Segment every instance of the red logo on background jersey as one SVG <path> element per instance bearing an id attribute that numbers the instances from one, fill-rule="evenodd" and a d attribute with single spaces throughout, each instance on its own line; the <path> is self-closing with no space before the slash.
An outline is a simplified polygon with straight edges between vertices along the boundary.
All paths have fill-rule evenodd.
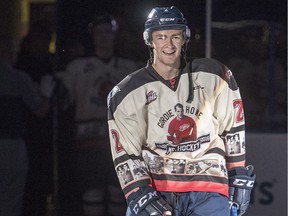
<path id="1" fill-rule="evenodd" d="M 121 143 L 120 142 L 119 134 L 116 130 L 112 129 L 111 131 L 112 137 L 115 142 L 115 151 L 118 153 L 124 150 Z"/>

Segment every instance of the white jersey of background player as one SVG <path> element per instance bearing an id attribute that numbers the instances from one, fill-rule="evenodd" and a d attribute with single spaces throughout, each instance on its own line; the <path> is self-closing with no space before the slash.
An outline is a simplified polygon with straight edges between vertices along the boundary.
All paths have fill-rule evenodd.
<path id="1" fill-rule="evenodd" d="M 92 41 L 95 46 L 95 55 L 90 57 L 84 57 L 73 61 L 67 65 L 65 80 L 69 91 L 71 93 L 72 101 L 74 101 L 76 105 L 76 121 L 90 121 L 94 119 L 106 119 L 105 115 L 107 111 L 106 102 L 107 104 L 106 98 L 111 88 L 127 75 L 137 69 L 136 63 L 128 59 L 114 56 L 114 47 L 115 33 L 118 27 L 115 19 L 111 17 L 109 19 L 109 15 L 99 16 L 95 18 L 95 22 L 89 24 L 89 31 L 93 36 Z"/>

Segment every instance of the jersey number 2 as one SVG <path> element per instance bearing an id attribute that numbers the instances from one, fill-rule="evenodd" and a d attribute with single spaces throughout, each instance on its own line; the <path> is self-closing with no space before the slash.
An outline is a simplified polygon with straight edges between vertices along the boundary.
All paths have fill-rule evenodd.
<path id="1" fill-rule="evenodd" d="M 236 119 L 237 123 L 244 121 L 244 113 L 242 100 L 236 100 L 234 101 L 233 102 L 233 106 L 235 110 L 236 108 Z"/>
<path id="2" fill-rule="evenodd" d="M 115 142 L 115 149 L 117 153 L 118 153 L 123 150 L 123 148 L 120 142 L 119 135 L 117 131 L 115 130 L 111 130 L 112 135 L 113 139 Z"/>

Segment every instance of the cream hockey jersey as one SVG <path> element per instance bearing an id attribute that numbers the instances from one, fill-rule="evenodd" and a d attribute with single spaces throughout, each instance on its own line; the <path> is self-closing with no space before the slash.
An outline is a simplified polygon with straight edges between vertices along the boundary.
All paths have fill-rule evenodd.
<path id="1" fill-rule="evenodd" d="M 98 144 L 102 137 L 108 137 L 107 112 L 107 96 L 110 90 L 128 74 L 138 69 L 137 64 L 130 60 L 122 58 L 114 57 L 107 63 L 104 62 L 96 57 L 93 56 L 89 57 L 83 57 L 75 60 L 68 64 L 65 72 L 60 75 L 68 91 L 71 98 L 71 103 L 75 104 L 76 140 L 98 139 Z M 84 148 L 87 144 L 82 144 Z M 92 142 L 92 144 L 96 142 Z"/>
<path id="2" fill-rule="evenodd" d="M 233 167 L 245 164 L 245 125 L 243 108 L 239 90 L 232 73 L 226 66 L 213 59 L 200 58 L 189 61 L 182 69 L 180 74 L 177 78 L 176 88 L 171 89 L 167 81 L 157 74 L 149 62 L 147 66 L 129 75 L 112 89 L 108 97 L 108 119 L 111 148 L 116 172 L 125 195 L 127 196 L 135 189 L 145 184 L 151 185 L 159 191 L 174 192 L 202 191 L 215 192 L 228 196 L 227 169 Z M 198 137 L 189 139 L 178 138 L 178 142 L 174 142 L 166 137 L 177 136 L 180 132 L 187 137 L 192 134 L 195 129 Z M 177 118 L 176 107 L 182 108 L 182 117 L 175 123 Z M 174 134 L 168 134 L 169 127 L 173 124 L 178 132 Z"/>

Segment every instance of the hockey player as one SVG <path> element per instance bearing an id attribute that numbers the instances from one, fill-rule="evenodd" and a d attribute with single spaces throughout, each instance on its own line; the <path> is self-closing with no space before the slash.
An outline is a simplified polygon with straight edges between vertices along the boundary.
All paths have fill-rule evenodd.
<path id="1" fill-rule="evenodd" d="M 190 37 L 190 30 L 183 15 L 175 6 L 152 9 L 145 23 L 144 39 L 153 57 L 148 61 L 147 66 L 131 74 L 114 87 L 108 98 L 108 119 L 111 149 L 116 170 L 121 170 L 124 166 L 130 169 L 137 167 L 146 169 L 141 175 L 132 173 L 128 181 L 121 181 L 121 185 L 127 200 L 128 207 L 126 215 L 159 215 L 188 216 L 226 216 L 230 215 L 229 202 L 238 207 L 238 214 L 242 215 L 246 210 L 249 204 L 251 191 L 255 178 L 252 165 L 245 167 L 245 136 L 244 127 L 245 123 L 242 102 L 238 87 L 230 70 L 224 65 L 214 59 L 198 58 L 187 61 L 185 55 L 186 47 Z M 174 107 L 180 103 L 183 107 L 184 115 L 193 119 L 193 123 L 189 121 L 177 122 L 178 131 L 184 131 L 188 128 L 194 128 L 196 139 L 184 140 L 178 139 L 179 143 L 166 140 L 169 133 L 169 125 L 176 117 Z M 238 144 L 240 151 L 233 153 L 226 151 L 226 142 L 236 135 L 239 137 Z"/>
<path id="2" fill-rule="evenodd" d="M 76 172 L 77 181 L 80 182 L 84 214 L 86 216 L 91 215 L 96 216 L 109 215 L 121 215 L 125 214 L 126 208 L 126 202 L 115 172 L 113 172 L 113 164 L 111 160 L 111 153 L 109 149 L 109 143 L 107 119 L 107 96 L 110 90 L 115 85 L 128 74 L 138 68 L 136 64 L 132 60 L 116 57 L 114 51 L 115 45 L 114 43 L 118 26 L 116 20 L 110 14 L 96 15 L 89 25 L 89 32 L 91 36 L 93 44 L 93 56 L 79 58 L 68 64 L 65 73 L 61 75 L 71 96 L 72 102 L 75 106 L 75 128 L 76 126 L 75 143 L 76 160 L 75 162 L 77 173 Z M 121 204 L 125 212 L 121 214 Z"/>

